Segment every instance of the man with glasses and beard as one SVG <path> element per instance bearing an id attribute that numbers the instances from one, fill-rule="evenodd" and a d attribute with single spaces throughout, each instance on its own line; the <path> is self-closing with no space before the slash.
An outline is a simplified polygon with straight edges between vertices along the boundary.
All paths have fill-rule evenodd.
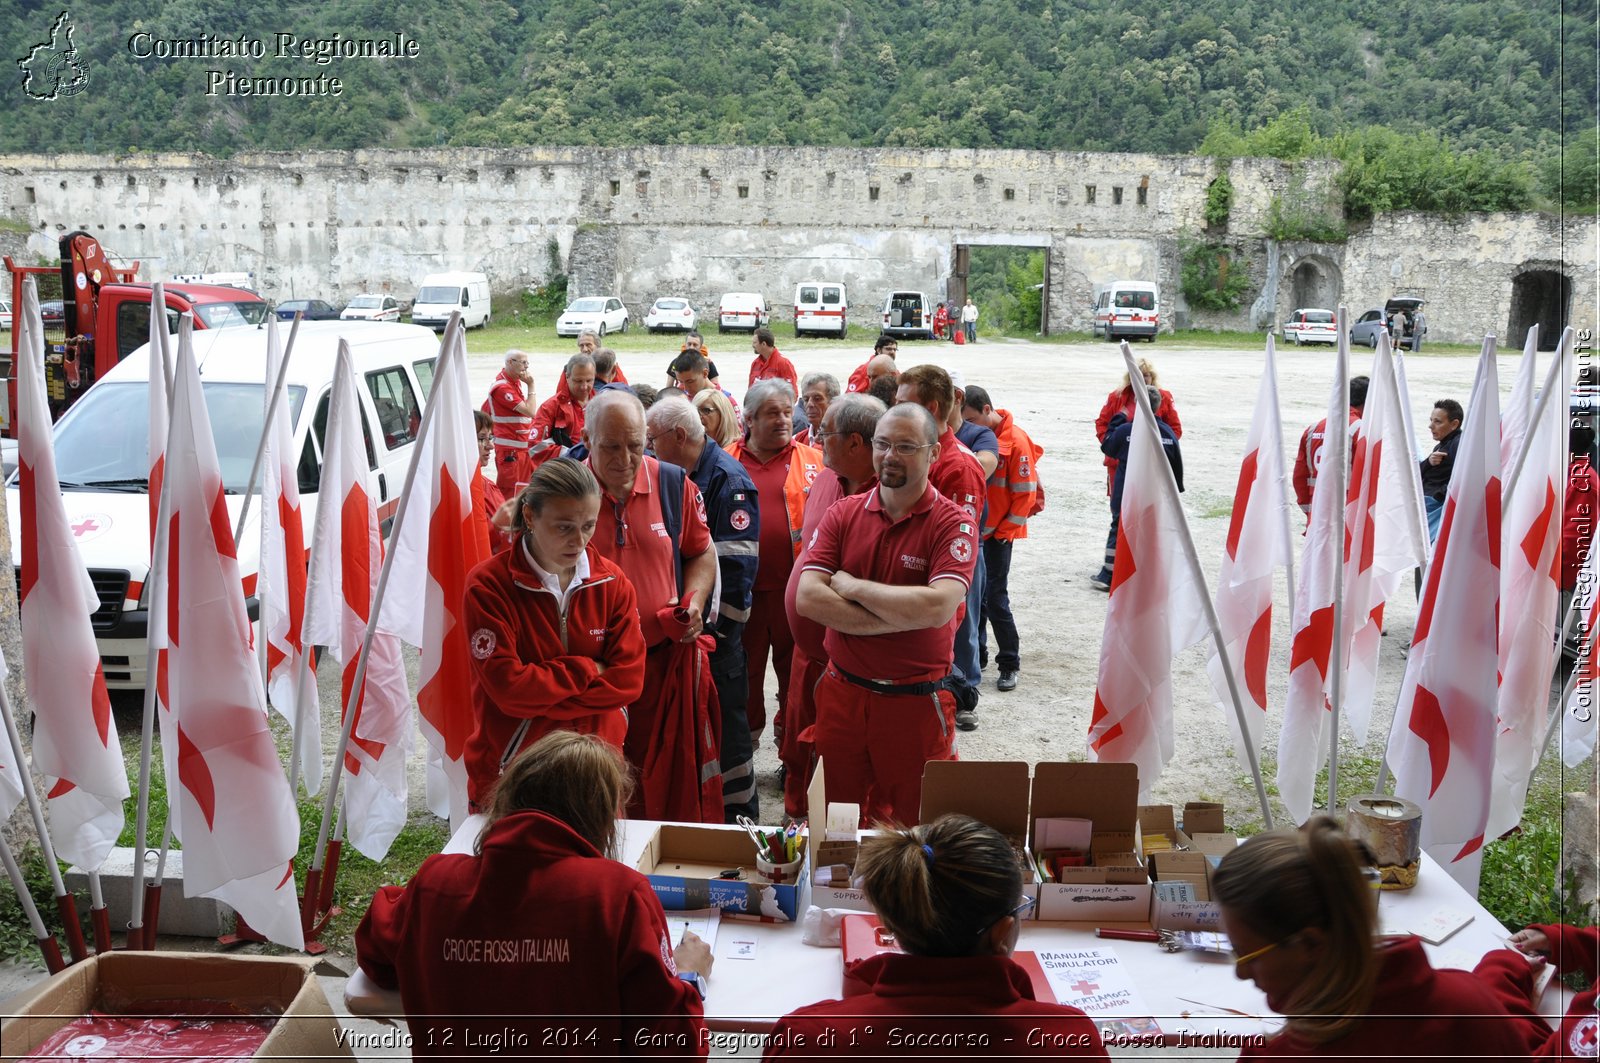
<path id="1" fill-rule="evenodd" d="M 948 687 L 956 628 L 978 556 L 977 529 L 973 516 L 930 486 L 929 470 L 939 456 L 941 427 L 927 410 L 914 403 L 900 403 L 880 419 L 871 439 L 878 487 L 840 500 L 829 510 L 807 548 L 797 593 L 797 611 L 828 629 L 823 642 L 830 661 L 816 689 L 815 745 L 822 762 L 830 799 L 862 805 L 863 821 L 919 822 L 922 770 L 928 760 L 953 758 L 955 701 Z"/>

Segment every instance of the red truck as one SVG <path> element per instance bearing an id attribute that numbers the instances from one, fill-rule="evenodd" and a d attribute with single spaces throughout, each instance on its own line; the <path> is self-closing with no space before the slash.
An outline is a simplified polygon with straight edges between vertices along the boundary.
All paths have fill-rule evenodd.
<path id="1" fill-rule="evenodd" d="M 46 386 L 53 420 L 60 417 L 86 390 L 128 354 L 148 342 L 151 285 L 134 282 L 139 262 L 125 268 L 113 267 L 98 239 L 80 230 L 59 238 L 60 266 L 19 266 L 8 255 L 2 260 L 10 275 L 14 319 L 9 362 L 3 366 L 6 385 L 4 408 L 0 408 L 0 434 L 15 438 L 12 411 L 16 409 L 15 370 L 20 333 L 21 296 L 24 277 L 31 275 L 52 281 L 41 285 L 41 304 L 49 300 L 57 275 L 64 298 L 60 325 L 46 324 Z M 260 325 L 269 314 L 269 304 L 252 291 L 221 285 L 174 282 L 164 286 L 169 332 L 176 333 L 179 314 L 192 311 L 196 329 Z"/>

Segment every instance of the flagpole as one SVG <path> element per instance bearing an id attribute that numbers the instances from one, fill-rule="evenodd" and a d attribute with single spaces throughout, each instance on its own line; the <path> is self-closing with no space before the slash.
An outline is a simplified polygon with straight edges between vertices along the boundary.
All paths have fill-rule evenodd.
<path id="1" fill-rule="evenodd" d="M 1524 469 L 1534 434 L 1533 427 L 1538 424 L 1546 414 L 1565 359 L 1573 341 L 1573 329 L 1568 325 L 1560 338 L 1556 355 L 1552 360 L 1534 407 L 1529 423 L 1509 476 L 1505 482 L 1502 494 L 1502 513 L 1507 508 Z"/>
<path id="2" fill-rule="evenodd" d="M 1276 491 L 1285 563 L 1287 599 L 1292 607 L 1295 598 L 1294 553 L 1292 532 L 1289 519 L 1290 484 L 1288 464 L 1282 459 L 1284 453 L 1281 411 L 1275 350 L 1275 336 L 1269 333 L 1267 337 L 1266 358 L 1266 372 L 1270 375 L 1272 409 L 1274 416 L 1270 419 L 1269 430 L 1271 434 L 1270 444 L 1278 458 L 1280 476 Z"/>
<path id="3" fill-rule="evenodd" d="M 1256 752 L 1250 734 L 1237 684 L 1213 602 L 1186 519 L 1180 521 L 1180 544 L 1193 576 L 1202 591 L 1200 597 L 1227 682 L 1246 755 L 1254 779 L 1266 829 L 1273 829 L 1273 821 Z M 1156 433 L 1158 452 L 1163 451 L 1145 387 L 1134 387 L 1133 394 L 1148 433 Z M 1170 464 L 1162 461 L 1160 481 L 1169 501 L 1181 515 L 1183 510 Z M 1126 340 L 1121 342 L 1121 352 L 1126 362 L 1131 380 L 1143 379 Z"/>
<path id="4" fill-rule="evenodd" d="M 0 833 L 0 859 L 22 907 L 49 973 L 54 974 L 64 970 L 66 966 L 55 937 L 45 927 L 13 852 L 4 837 Z M 28 775 L 25 765 L 20 767 L 19 774 Z"/>
<path id="5" fill-rule="evenodd" d="M 147 618 L 146 678 L 144 691 L 133 869 L 134 875 L 128 931 L 128 947 L 153 948 L 154 927 L 151 928 L 150 941 L 144 942 L 145 860 L 147 851 L 151 774 L 161 647 L 155 644 L 156 618 L 166 604 L 165 580 L 171 513 L 170 480 L 163 474 L 146 583 L 155 590 L 151 597 L 151 606 Z M 158 360 L 168 399 L 168 441 L 170 445 L 170 415 L 172 392 L 171 354 L 166 329 L 159 332 L 159 351 L 150 351 L 153 362 Z M 192 318 L 180 317 L 180 338 L 186 328 L 192 328 Z M 168 837 L 171 831 L 171 804 L 169 799 L 167 821 Z M 165 635 L 164 620 L 160 627 Z"/>
<path id="6" fill-rule="evenodd" d="M 1328 814 L 1338 816 L 1338 754 L 1339 726 L 1344 688 L 1344 604 L 1343 596 L 1345 520 L 1350 443 L 1348 411 L 1349 405 L 1349 339 L 1347 306 L 1340 304 L 1337 311 L 1338 331 L 1336 366 L 1336 386 L 1343 397 L 1340 415 L 1334 418 L 1337 425 L 1336 440 L 1337 446 L 1332 488 L 1337 502 L 1333 507 L 1334 522 L 1332 531 L 1334 568 L 1333 579 L 1332 624 L 1333 636 L 1329 654 L 1330 742 L 1328 765 Z M 1327 425 L 1326 433 L 1335 434 L 1334 425 Z M 1389 342 L 1385 336 L 1379 339 L 1380 344 Z M 1325 448 L 1323 460 L 1325 466 L 1328 454 Z"/>
<path id="7" fill-rule="evenodd" d="M 314 904 L 320 888 L 326 848 L 344 768 L 342 763 L 352 735 L 356 714 L 347 701 L 344 706 L 341 734 L 333 759 L 333 777 L 329 785 L 306 885 L 305 903 Z M 385 549 L 377 584 L 372 597 L 367 626 L 349 690 L 352 697 L 362 698 L 367 666 L 395 551 Z M 398 539 L 407 513 L 411 490 L 437 406 L 431 401 L 424 410 L 390 534 L 391 541 Z M 442 335 L 439 362 L 449 357 L 461 325 L 460 311 L 454 311 Z"/>
<path id="8" fill-rule="evenodd" d="M 0 710 L 24 792 L 40 841 L 59 911 L 63 919 L 72 962 L 76 963 L 87 958 L 87 946 L 80 926 L 74 897 L 66 888 L 45 819 L 44 812 L 33 779 L 32 770 L 26 757 L 8 697 L 0 684 Z"/>
<path id="9" fill-rule="evenodd" d="M 268 401 L 262 434 L 259 439 L 234 531 L 234 546 L 237 553 L 250 504 L 260 472 L 265 450 L 273 419 L 279 404 L 302 314 L 296 311 L 287 345 L 284 350 L 276 379 L 273 383 L 273 389 Z"/>

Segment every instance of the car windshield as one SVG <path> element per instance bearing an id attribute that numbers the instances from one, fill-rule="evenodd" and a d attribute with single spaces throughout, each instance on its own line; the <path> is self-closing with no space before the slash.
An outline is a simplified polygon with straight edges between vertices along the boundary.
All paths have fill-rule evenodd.
<path id="1" fill-rule="evenodd" d="M 85 490 L 113 482 L 125 487 L 142 483 L 148 475 L 148 397 L 145 382 L 111 382 L 92 387 L 53 432 L 58 477 L 64 485 L 78 485 Z M 202 386 L 226 490 L 230 493 L 242 493 L 248 479 L 264 420 L 263 385 L 258 383 L 205 382 Z M 288 389 L 291 423 L 297 421 L 307 389 L 292 385 Z"/>
<path id="2" fill-rule="evenodd" d="M 1308 323 L 1334 323 L 1335 317 L 1331 311 L 1307 311 L 1304 315 L 1304 321 Z"/>
<path id="3" fill-rule="evenodd" d="M 461 294 L 460 288 L 449 286 L 432 286 L 421 288 L 415 302 L 426 304 L 454 304 L 459 301 Z"/>
<path id="4" fill-rule="evenodd" d="M 666 310 L 674 310 L 683 309 L 687 305 L 685 301 L 680 299 L 659 299 L 655 305 L 657 309 Z"/>
<path id="5" fill-rule="evenodd" d="M 267 302 L 252 302 L 202 303 L 194 309 L 207 328 L 218 328 L 257 325 L 265 321 L 270 311 Z"/>
<path id="6" fill-rule="evenodd" d="M 349 308 L 358 309 L 375 308 L 379 308 L 382 302 L 381 298 L 376 296 L 358 296 L 349 303 Z"/>
<path id="7" fill-rule="evenodd" d="M 603 311 L 605 307 L 605 300 L 601 298 L 584 298 L 575 301 L 567 308 L 568 312 L 596 312 Z"/>

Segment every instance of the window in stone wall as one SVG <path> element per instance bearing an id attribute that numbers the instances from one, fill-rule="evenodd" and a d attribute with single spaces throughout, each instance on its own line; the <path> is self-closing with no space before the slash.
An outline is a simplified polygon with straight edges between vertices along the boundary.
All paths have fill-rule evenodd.
<path id="1" fill-rule="evenodd" d="M 1085 185 L 1085 205 L 1094 205 L 1096 201 L 1096 185 Z"/>
<path id="2" fill-rule="evenodd" d="M 616 196 L 620 194 L 621 186 L 620 180 L 610 180 L 610 193 L 612 196 Z"/>
<path id="3" fill-rule="evenodd" d="M 1112 191 L 1112 197 L 1113 205 L 1121 206 L 1123 200 L 1123 190 L 1121 186 L 1113 186 Z"/>
<path id="4" fill-rule="evenodd" d="M 1004 189 L 1003 196 L 1004 200 L 1009 201 L 1014 201 L 1016 197 L 1014 188 L 1008 187 Z"/>
<path id="5" fill-rule="evenodd" d="M 737 189 L 738 198 L 743 199 L 747 199 L 749 195 L 749 187 L 747 183 L 741 183 L 738 184 Z"/>
<path id="6" fill-rule="evenodd" d="M 878 201 L 880 189 L 878 185 L 874 184 L 869 186 L 868 191 L 870 201 Z"/>
<path id="7" fill-rule="evenodd" d="M 1138 206 L 1143 207 L 1148 206 L 1148 196 L 1147 198 L 1149 177 L 1144 177 L 1136 191 L 1136 202 Z"/>

